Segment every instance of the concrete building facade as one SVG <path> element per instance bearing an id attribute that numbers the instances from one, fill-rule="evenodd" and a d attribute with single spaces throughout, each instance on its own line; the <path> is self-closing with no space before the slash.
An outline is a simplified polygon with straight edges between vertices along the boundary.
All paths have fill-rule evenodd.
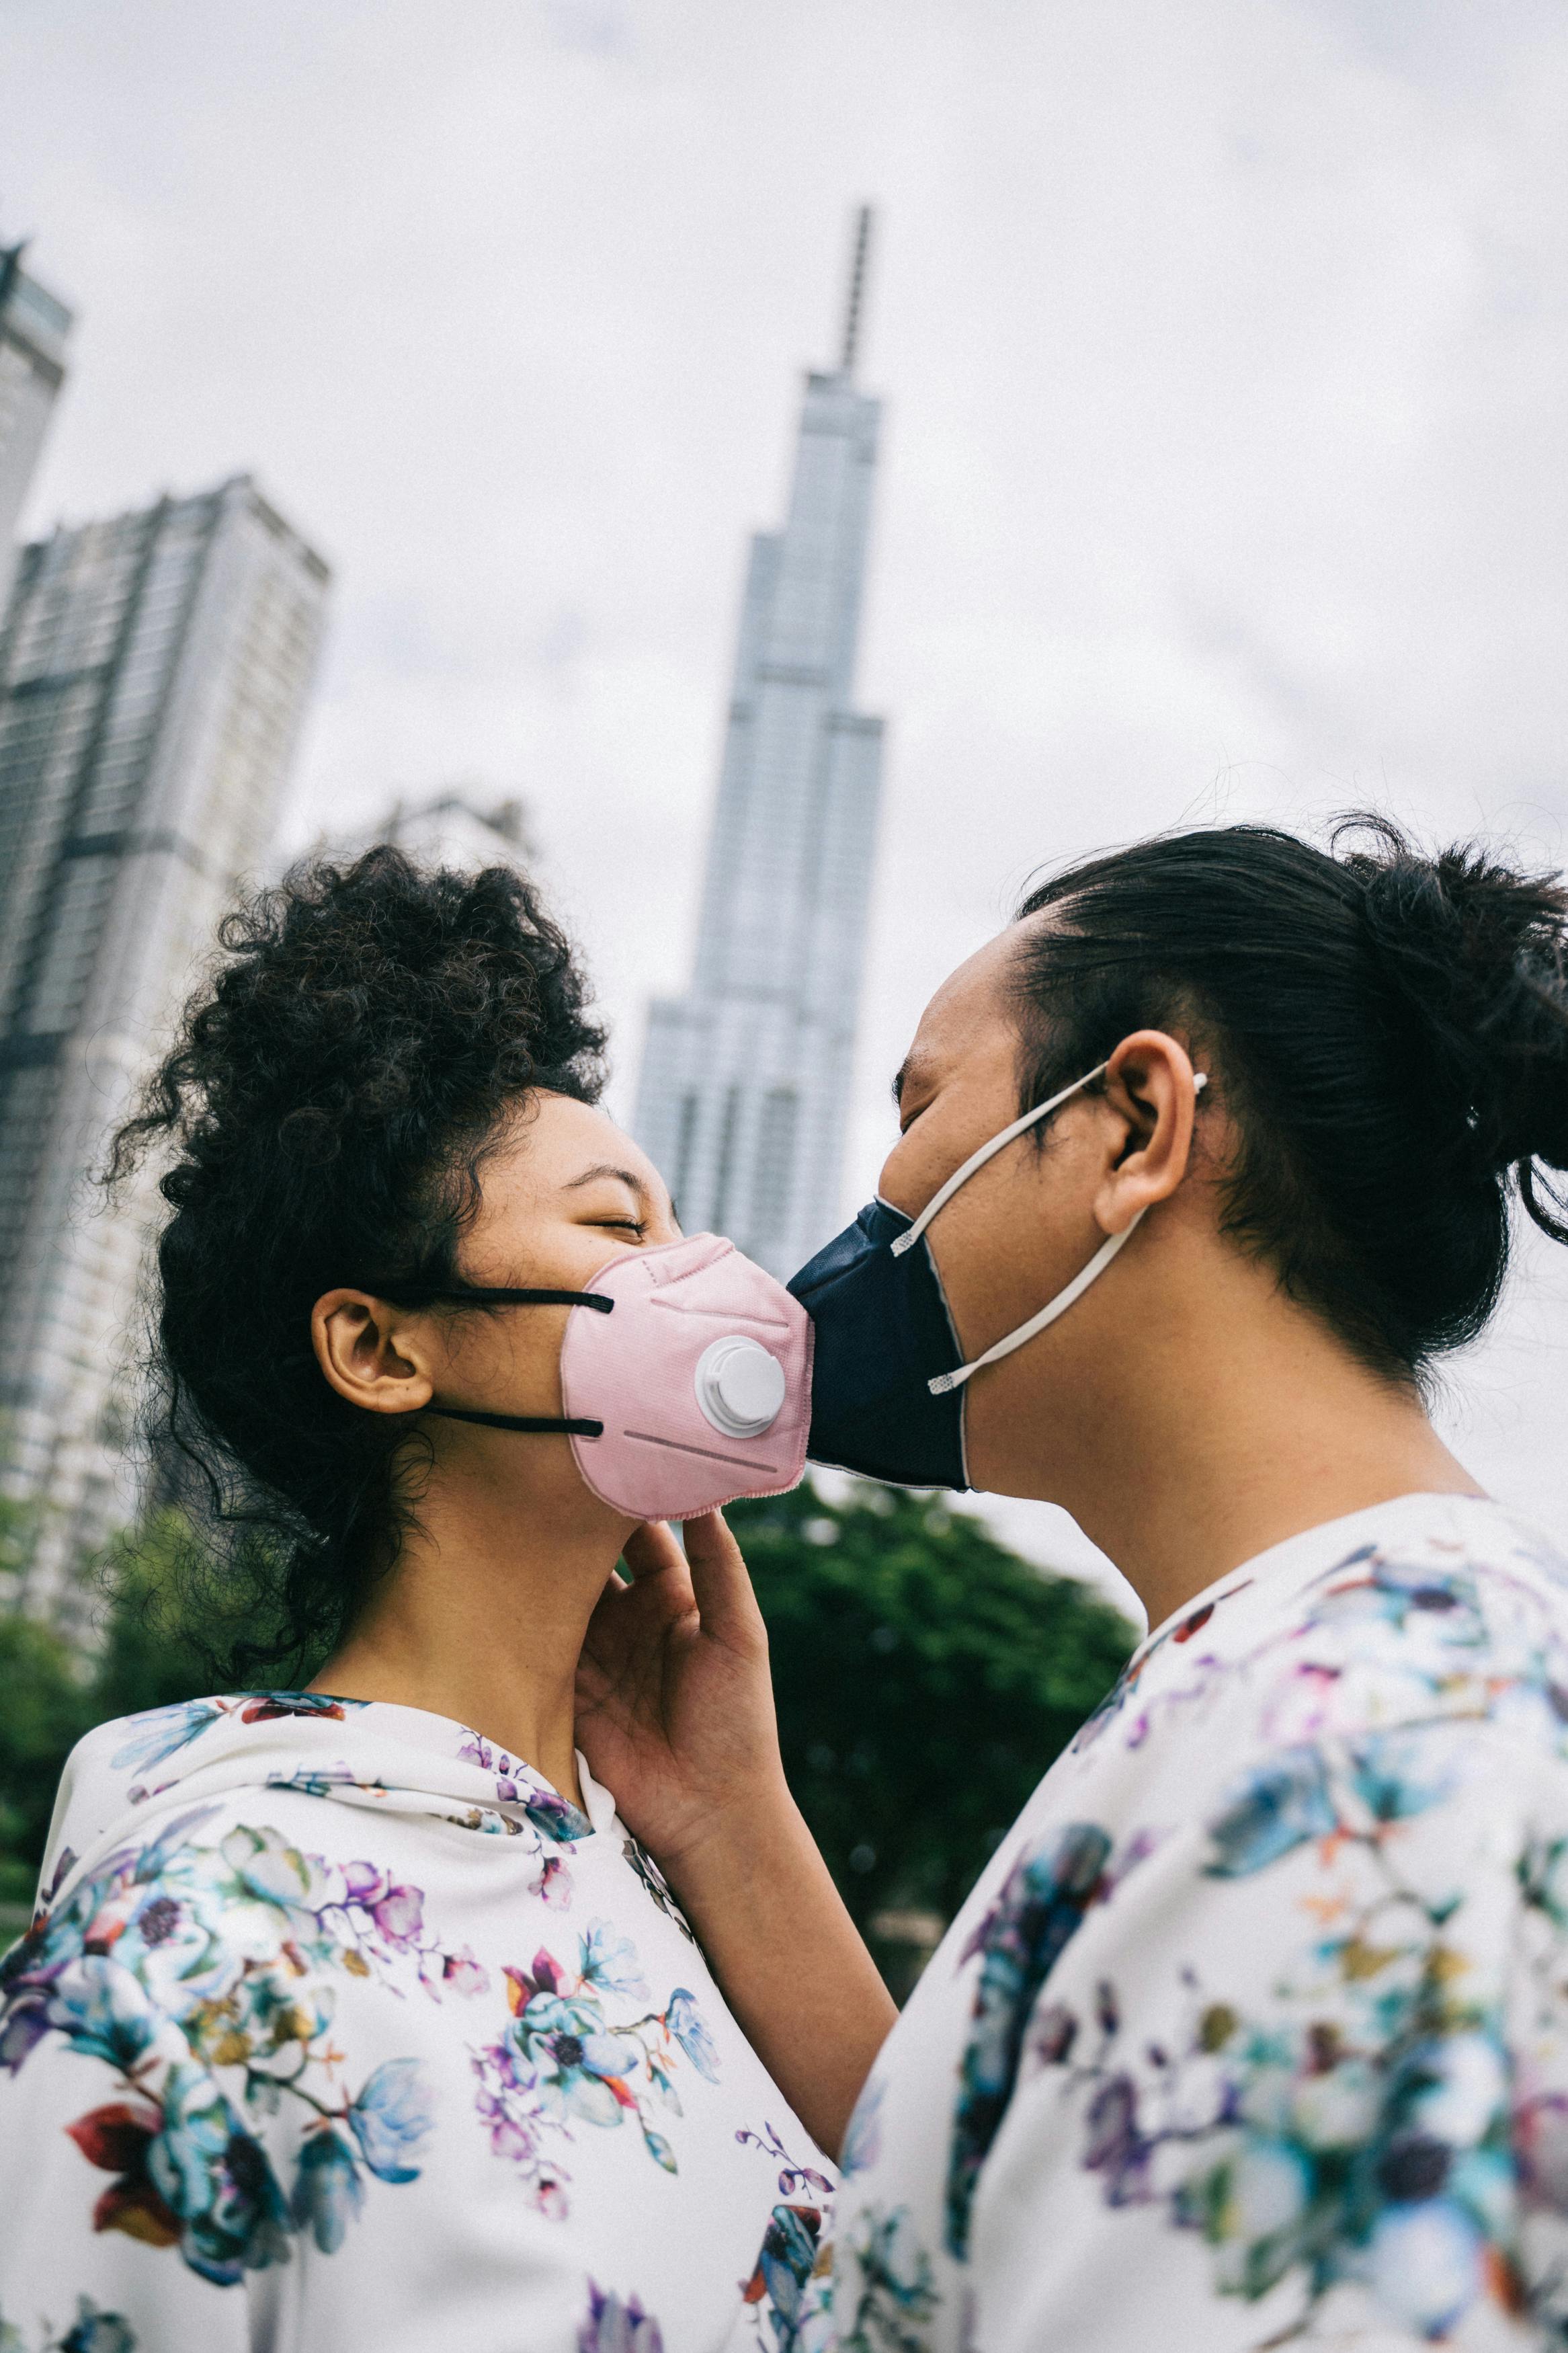
<path id="1" fill-rule="evenodd" d="M 243 476 L 207 492 L 57 533 L 23 551 L 0 635 L 0 1406 L 5 1486 L 37 1507 L 34 1540 L 12 1602 L 69 1623 L 78 1606 L 75 1567 L 135 1504 L 123 1443 L 136 1279 L 152 1203 L 149 1187 L 108 1209 L 91 1181 L 107 1137 L 165 1039 L 238 880 L 264 871 L 318 650 L 329 568 Z"/>
<path id="2" fill-rule="evenodd" d="M 855 708 L 854 681 L 880 407 L 854 380 L 870 216 L 859 215 L 839 365 L 806 375 L 786 522 L 752 541 L 718 797 L 710 840 L 692 988 L 683 997 L 653 1003 L 638 1090 L 635 1131 L 670 1186 L 686 1230 L 721 1230 L 781 1277 L 794 1272 L 838 1223 L 840 1175 L 852 1075 L 880 788 L 882 723 Z"/>
<path id="3" fill-rule="evenodd" d="M 66 372 L 67 343 L 72 323 L 71 311 L 22 267 L 23 245 L 0 249 L 0 610 L 4 606 L 16 558 L 15 545 L 20 515 Z"/>

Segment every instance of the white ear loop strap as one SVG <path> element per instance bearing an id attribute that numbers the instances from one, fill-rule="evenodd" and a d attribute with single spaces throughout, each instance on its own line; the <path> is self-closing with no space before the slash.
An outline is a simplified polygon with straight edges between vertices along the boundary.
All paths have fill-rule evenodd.
<path id="1" fill-rule="evenodd" d="M 963 1385 L 976 1371 L 1010 1355 L 1052 1324 L 1078 1301 L 1129 1240 L 1146 1212 L 1139 1210 L 1122 1231 L 1108 1238 L 1077 1276 L 1036 1314 L 968 1364 L 929 1379 L 928 1389 L 934 1396 L 948 1395 Z M 971 1173 L 1019 1134 L 1100 1075 L 1108 1065 L 1102 1064 L 1046 1103 L 1037 1107 L 974 1154 L 935 1196 L 917 1222 L 890 1246 L 896 1253 L 910 1246 L 932 1217 Z M 1207 1085 L 1207 1073 L 1194 1073 L 1194 1094 Z"/>
<path id="2" fill-rule="evenodd" d="M 1103 1063 L 1047 1101 L 1027 1112 L 981 1146 L 941 1187 L 909 1229 L 891 1241 L 891 1253 L 896 1256 L 904 1254 L 921 1238 L 931 1220 L 971 1176 L 1020 1134 L 1101 1075 L 1109 1064 Z"/>
<path id="3" fill-rule="evenodd" d="M 932 1395 L 944 1395 L 959 1388 L 982 1367 L 1005 1357 L 1044 1330 L 1074 1304 L 1131 1237 L 1145 1212 L 1139 1210 L 1124 1230 L 1108 1238 L 1079 1273 L 1040 1311 L 975 1359 L 955 1370 L 930 1378 L 927 1387 Z"/>

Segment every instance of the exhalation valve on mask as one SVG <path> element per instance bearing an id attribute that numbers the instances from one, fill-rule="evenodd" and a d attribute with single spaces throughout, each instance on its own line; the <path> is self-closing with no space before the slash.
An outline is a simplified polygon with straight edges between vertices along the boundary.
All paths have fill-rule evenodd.
<path id="1" fill-rule="evenodd" d="M 1105 1072 L 1104 1062 L 990 1138 L 954 1172 L 914 1219 L 878 1198 L 792 1279 L 788 1289 L 811 1314 L 816 1338 L 808 1459 L 896 1484 L 968 1490 L 963 1410 L 966 1384 L 976 1371 L 1012 1354 L 1065 1314 L 1100 1276 L 1127 1242 L 1143 1213 L 1105 1241 L 1076 1277 L 1032 1316 L 976 1357 L 965 1363 L 926 1232 L 934 1219 L 963 1185 L 996 1154 Z M 1197 1073 L 1195 1090 L 1206 1086 L 1206 1074 Z"/>
<path id="2" fill-rule="evenodd" d="M 596 1271 L 584 1292 L 463 1288 L 421 1295 L 478 1304 L 560 1304 L 571 1307 L 560 1356 L 563 1416 L 516 1416 L 435 1403 L 423 1409 L 439 1417 L 526 1432 L 567 1434 L 584 1484 L 613 1509 L 637 1519 L 686 1519 L 742 1497 L 784 1493 L 805 1475 L 814 1339 L 809 1317 L 780 1283 L 720 1236 L 700 1235 L 647 1250 L 620 1252 Z"/>

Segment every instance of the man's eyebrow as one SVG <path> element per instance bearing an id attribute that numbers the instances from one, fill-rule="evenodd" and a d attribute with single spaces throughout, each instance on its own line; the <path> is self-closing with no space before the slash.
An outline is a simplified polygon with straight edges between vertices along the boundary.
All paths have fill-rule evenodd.
<path id="1" fill-rule="evenodd" d="M 602 1163 L 592 1166 L 563 1184 L 560 1189 L 567 1191 L 580 1188 L 598 1180 L 620 1181 L 643 1202 L 649 1198 L 647 1187 L 635 1172 L 614 1164 Z"/>
<path id="2" fill-rule="evenodd" d="M 904 1097 L 910 1087 L 927 1083 L 931 1060 L 929 1052 L 916 1046 L 905 1058 L 893 1078 L 891 1092 L 895 1104 L 901 1107 Z"/>

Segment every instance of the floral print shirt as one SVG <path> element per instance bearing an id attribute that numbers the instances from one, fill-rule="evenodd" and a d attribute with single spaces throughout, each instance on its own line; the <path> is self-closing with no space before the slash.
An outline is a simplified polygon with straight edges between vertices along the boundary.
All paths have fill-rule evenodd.
<path id="1" fill-rule="evenodd" d="M 1007 1834 L 886 2045 L 850 2129 L 830 2253 L 816 2257 L 793 2307 L 788 2346 L 876 2353 L 1238 2353 L 1244 2348 L 1333 2347 L 1373 2353 L 1438 2344 L 1478 2353 L 1568 2345 L 1568 1565 L 1541 1538 L 1483 1499 L 1415 1496 L 1316 1529 L 1228 1575 L 1152 1634 Z"/>
<path id="2" fill-rule="evenodd" d="M 742 2295 L 757 2334 L 771 2306 L 754 2286 L 758 2250 L 787 2197 L 816 2233 L 829 2177 L 728 2011 L 668 1888 L 584 1770 L 585 1814 L 477 1732 L 418 1710 L 302 1693 L 215 1696 L 101 1726 L 77 1747 L 65 1774 L 34 1928 L 0 1963 L 0 2353 L 700 2353 L 721 2343 Z"/>

